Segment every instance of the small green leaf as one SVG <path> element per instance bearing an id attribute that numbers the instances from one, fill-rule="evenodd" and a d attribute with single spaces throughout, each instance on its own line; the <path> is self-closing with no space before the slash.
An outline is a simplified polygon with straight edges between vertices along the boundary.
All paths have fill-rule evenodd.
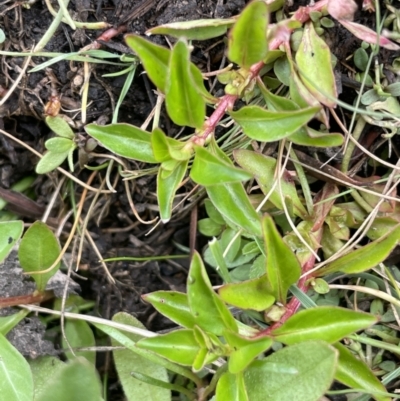
<path id="1" fill-rule="evenodd" d="M 237 111 L 232 111 L 229 113 L 236 122 L 242 127 L 245 134 L 253 139 L 265 142 L 270 142 L 279 140 L 288 137 L 310 121 L 315 115 L 319 111 L 319 107 L 312 107 L 295 111 L 270 111 L 254 105 L 255 106 L 245 106 Z"/>
<path id="2" fill-rule="evenodd" d="M 172 210 L 172 205 L 174 198 L 176 192 L 180 185 L 185 174 L 187 169 L 188 160 L 177 163 L 174 169 L 169 174 L 165 174 L 167 170 L 164 170 L 162 166 L 159 169 L 157 177 L 157 198 L 160 211 L 161 220 L 165 223 L 169 221 L 171 216 Z"/>
<path id="3" fill-rule="evenodd" d="M 365 363 L 358 358 L 343 345 L 340 342 L 333 345 L 339 352 L 339 361 L 335 375 L 335 379 L 351 388 L 362 389 L 374 396 L 374 399 L 378 401 L 390 401 L 392 397 L 388 396 L 374 395 L 376 391 L 383 392 L 387 391 L 384 386 Z"/>
<path id="4" fill-rule="evenodd" d="M 221 225 L 225 225 L 225 221 L 222 216 L 209 199 L 205 199 L 204 201 L 204 205 L 206 210 L 207 215 L 216 223 L 220 224 Z"/>
<path id="5" fill-rule="evenodd" d="M 199 351 L 200 347 L 194 335 L 193 330 L 181 329 L 183 330 L 178 330 L 151 338 L 145 338 L 140 340 L 136 343 L 137 347 L 151 351 L 166 358 L 171 361 L 183 365 L 192 366 Z"/>
<path id="6" fill-rule="evenodd" d="M 166 86 L 168 71 L 168 64 L 171 51 L 164 47 L 155 44 L 137 35 L 131 34 L 125 35 L 125 40 L 130 48 L 131 47 L 141 60 L 146 71 L 150 79 L 155 85 L 158 88 L 164 93 L 166 92 Z"/>
<path id="7" fill-rule="evenodd" d="M 19 312 L 8 316 L 4 316 L 0 317 L 0 333 L 5 336 L 11 330 L 22 320 L 30 313 L 28 310 L 20 310 Z"/>
<path id="8" fill-rule="evenodd" d="M 299 262 L 289 246 L 284 242 L 277 229 L 271 217 L 267 215 L 263 218 L 262 222 L 267 260 L 266 268 L 268 281 L 270 289 L 270 293 L 274 295 L 275 299 L 285 305 L 287 300 L 287 293 L 290 286 L 298 281 L 301 273 L 301 267 Z"/>
<path id="9" fill-rule="evenodd" d="M 189 306 L 187 294 L 173 291 L 157 291 L 152 293 L 143 295 L 142 298 L 147 302 L 151 303 L 153 307 L 163 315 L 179 325 L 188 328 L 193 328 L 196 322 L 194 317 L 192 314 Z"/>
<path id="10" fill-rule="evenodd" d="M 252 175 L 241 169 L 235 167 L 231 164 L 227 164 L 205 148 L 197 146 L 195 149 L 195 156 L 190 175 L 193 180 L 198 184 L 206 186 L 224 183 L 246 181 L 252 178 Z"/>
<path id="11" fill-rule="evenodd" d="M 43 390 L 45 389 L 49 379 L 65 366 L 65 363 L 56 357 L 52 356 L 42 356 L 35 359 L 30 359 L 29 364 L 32 372 L 34 384 L 34 401 L 40 398 L 43 394 Z"/>
<path id="12" fill-rule="evenodd" d="M 290 137 L 290 141 L 296 144 L 303 146 L 324 147 L 322 148 L 330 147 L 334 147 L 341 146 L 344 141 L 344 136 L 339 133 L 333 133 L 319 132 L 307 126 L 300 129 L 292 135 Z"/>
<path id="13" fill-rule="evenodd" d="M 33 380 L 31 371 L 27 361 L 10 343 L 3 334 L 0 334 L 0 347 L 1 351 L 0 372 L 0 379 L 1 399 L 8 401 L 31 401 L 33 398 L 34 387 L 33 389 Z"/>
<path id="14" fill-rule="evenodd" d="M 161 163 L 171 159 L 179 161 L 184 161 L 190 159 L 192 152 L 192 148 L 186 143 L 166 136 L 164 132 L 159 128 L 153 130 L 151 137 L 151 142 L 154 156 L 157 161 Z"/>
<path id="15" fill-rule="evenodd" d="M 69 138 L 59 137 L 53 137 L 55 138 L 48 139 L 45 143 L 45 145 L 46 149 L 55 153 L 63 153 L 67 152 L 76 147 L 75 143 L 70 139 Z"/>
<path id="16" fill-rule="evenodd" d="M 207 193 L 212 203 L 225 219 L 227 221 L 244 229 L 253 235 L 260 236 L 262 235 L 260 220 L 258 215 L 251 203 L 248 196 L 241 183 L 226 183 L 224 184 L 214 185 L 206 187 Z M 219 148 L 214 139 L 212 139 L 208 148 L 209 151 L 219 159 L 223 161 L 227 164 L 232 164 L 232 162 L 226 154 Z"/>
<path id="17" fill-rule="evenodd" d="M 168 382 L 168 375 L 166 369 L 159 365 L 129 350 L 113 350 L 113 356 L 118 374 L 118 378 L 122 385 L 127 401 L 135 401 L 140 399 L 142 401 L 171 401 L 171 395 L 168 389 L 150 385 L 132 377 L 131 372 L 136 371 L 149 376 L 155 379 Z M 145 327 L 135 318 L 127 313 L 121 312 L 113 316 L 112 321 L 118 323 L 145 329 Z M 139 340 L 143 337 L 132 333 L 126 333 L 126 336 L 134 342 Z M 113 346 L 118 346 L 122 345 L 112 338 L 111 342 Z"/>
<path id="18" fill-rule="evenodd" d="M 242 374 L 234 374 L 227 372 L 225 372 L 218 381 L 216 389 L 216 401 L 249 401 L 249 397 L 248 397 L 244 383 Z"/>
<path id="19" fill-rule="evenodd" d="M 314 97 L 320 102 L 328 107 L 335 107 L 337 95 L 335 80 L 332 66 L 330 49 L 326 42 L 318 36 L 311 22 L 308 22 L 305 26 L 301 44 L 296 54 L 296 61 L 302 81 Z"/>
<path id="20" fill-rule="evenodd" d="M 337 360 L 337 351 L 331 346 L 321 341 L 308 341 L 281 349 L 263 360 L 253 362 L 244 373 L 244 377 L 249 400 L 256 401 L 286 401 L 291 400 L 312 401 L 316 401 L 320 399 L 328 389 L 333 380 L 336 368 Z M 280 368 L 271 371 L 269 364 L 286 367 L 287 373 L 283 374 Z"/>
<path id="21" fill-rule="evenodd" d="M 372 268 L 384 261 L 399 242 L 400 238 L 400 226 L 398 226 L 387 234 L 379 239 L 367 245 L 355 250 L 353 250 L 349 253 L 337 259 L 321 269 L 317 271 L 318 276 L 324 276 L 324 275 L 339 271 L 348 274 L 353 274 L 362 272 Z"/>
<path id="22" fill-rule="evenodd" d="M 225 218 L 229 222 L 242 228 L 249 233 L 256 236 L 261 236 L 261 226 L 259 216 L 252 205 L 241 183 L 229 183 L 206 187 L 207 193 L 210 199 L 216 208 Z"/>
<path id="23" fill-rule="evenodd" d="M 259 1 L 253 1 L 247 5 L 240 15 L 238 19 L 229 34 L 228 57 L 230 60 L 236 63 L 241 67 L 248 68 L 252 65 L 262 60 L 267 56 L 268 50 L 267 31 L 269 20 L 268 6 L 265 2 Z"/>
<path id="24" fill-rule="evenodd" d="M 64 152 L 57 152 L 49 151 L 41 158 L 36 166 L 35 170 L 37 174 L 45 174 L 51 172 L 62 164 L 68 156 L 72 149 Z"/>
<path id="25" fill-rule="evenodd" d="M 243 370 L 259 355 L 264 352 L 272 346 L 273 340 L 267 337 L 256 339 L 244 339 L 243 343 L 235 346 L 236 349 L 230 354 L 228 364 L 228 368 L 230 373 L 238 373 Z M 229 333 L 225 337 L 230 344 L 233 336 L 239 337 L 238 335 Z"/>
<path id="26" fill-rule="evenodd" d="M 167 80 L 166 85 L 166 97 L 165 101 L 168 114 L 174 123 L 183 126 L 189 126 L 195 128 L 201 128 L 204 123 L 205 115 L 205 102 L 198 91 L 192 75 L 190 64 L 190 53 L 187 45 L 185 41 L 179 40 L 173 48 L 169 63 Z"/>
<path id="27" fill-rule="evenodd" d="M 266 276 L 264 275 L 256 279 L 246 281 L 238 283 L 231 283 L 220 287 L 219 292 L 220 296 L 225 302 L 240 308 L 241 309 L 249 309 L 259 311 L 263 311 L 270 307 L 275 301 L 275 297 L 271 293 Z"/>
<path id="28" fill-rule="evenodd" d="M 199 255 L 196 251 L 193 256 L 189 272 L 187 283 L 188 300 L 191 311 L 195 318 L 197 325 L 202 329 L 217 335 L 221 335 L 226 329 L 236 332 L 238 329 L 235 321 L 229 310 L 222 300 L 213 290 L 203 263 Z"/>
<path id="29" fill-rule="evenodd" d="M 90 363 L 85 358 L 76 358 L 75 360 L 67 364 L 62 365 L 47 381 L 44 385 L 43 389 L 39 396 L 35 398 L 35 401 L 61 401 L 82 400 L 101 401 L 102 388 L 100 380 L 96 371 Z"/>
<path id="30" fill-rule="evenodd" d="M 367 69 L 369 57 L 366 51 L 366 50 L 361 47 L 354 52 L 354 63 L 357 68 L 362 71 L 366 71 Z"/>
<path id="31" fill-rule="evenodd" d="M 37 221 L 30 226 L 21 241 L 18 253 L 19 260 L 22 268 L 25 272 L 30 273 L 38 272 L 49 268 L 55 261 L 58 257 L 60 252 L 60 246 L 52 231 L 48 228 L 46 224 L 39 221 Z M 60 266 L 59 262 L 52 270 L 46 273 L 33 274 L 33 279 L 35 280 L 38 292 L 43 292 L 49 279 L 56 273 Z"/>
<path id="32" fill-rule="evenodd" d="M 285 344 L 293 344 L 308 340 L 323 340 L 330 343 L 334 343 L 346 336 L 356 331 L 367 328 L 377 322 L 377 318 L 370 314 L 355 311 L 343 308 L 326 306 L 322 306 L 301 311 L 291 317 L 281 326 L 273 331 L 273 335 L 276 340 Z"/>
<path id="33" fill-rule="evenodd" d="M 185 38 L 188 40 L 205 40 L 224 35 L 229 27 L 235 23 L 236 19 L 200 19 L 200 20 L 176 22 L 166 24 L 158 26 L 146 31 L 147 35 L 155 34 L 168 35 L 179 38 Z"/>
<path id="34" fill-rule="evenodd" d="M 118 155 L 132 159 L 148 163 L 157 163 L 157 161 L 154 157 L 151 142 L 151 135 L 147 132 L 139 128 L 132 125 L 121 123 L 102 126 L 94 124 L 90 124 L 85 127 L 86 132 L 100 143 L 105 148 Z"/>
<path id="35" fill-rule="evenodd" d="M 224 226 L 220 224 L 209 218 L 205 218 L 198 221 L 198 229 L 201 234 L 210 237 L 216 237 L 221 234 L 222 230 L 223 230 Z"/>
<path id="36" fill-rule="evenodd" d="M 271 157 L 265 156 L 259 153 L 243 149 L 238 149 L 234 151 L 235 161 L 243 168 L 252 174 L 257 181 L 263 193 L 266 195 L 270 192 L 276 180 L 275 176 L 276 166 L 276 159 Z M 304 218 L 307 218 L 308 214 L 304 206 L 298 196 L 296 187 L 293 181 L 291 181 L 288 173 L 284 170 L 281 182 L 281 187 L 283 198 L 291 200 L 293 207 L 293 213 L 297 216 Z M 281 210 L 283 210 L 282 201 L 278 184 L 276 185 L 274 190 L 270 195 L 269 199 L 275 206 Z"/>
<path id="37" fill-rule="evenodd" d="M 277 59 L 274 63 L 274 72 L 276 76 L 279 80 L 282 83 L 287 86 L 289 86 L 290 82 L 291 71 L 291 67 L 287 57 L 285 56 Z"/>
<path id="38" fill-rule="evenodd" d="M 60 116 L 47 116 L 45 120 L 50 129 L 59 136 L 65 138 L 74 139 L 75 135 L 73 131 L 66 121 Z"/>
<path id="39" fill-rule="evenodd" d="M 23 222 L 19 220 L 13 221 L 6 221 L 0 222 L 0 263 L 7 257 L 16 243 L 20 238 L 22 234 L 23 230 Z"/>
<path id="40" fill-rule="evenodd" d="M 90 327 L 88 323 L 82 320 L 72 320 L 68 319 L 65 323 L 65 335 L 67 339 L 69 344 L 72 348 L 95 347 L 96 344 L 93 332 Z M 62 345 L 65 351 L 66 359 L 72 360 L 78 357 L 82 357 L 89 361 L 95 367 L 96 359 L 96 353 L 93 351 L 74 351 L 75 357 L 69 349 L 68 345 L 63 335 L 62 337 Z"/>

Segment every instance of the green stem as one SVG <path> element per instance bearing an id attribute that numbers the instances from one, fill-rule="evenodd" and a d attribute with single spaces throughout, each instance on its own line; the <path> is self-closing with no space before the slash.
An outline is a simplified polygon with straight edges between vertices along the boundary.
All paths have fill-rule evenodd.
<path id="1" fill-rule="evenodd" d="M 352 155 L 355 147 L 355 143 L 351 140 L 348 144 L 346 151 L 343 158 L 341 169 L 341 171 L 345 173 L 348 171 Z M 359 117 L 357 121 L 356 125 L 352 134 L 354 139 L 358 141 L 364 128 L 366 124 L 365 120 L 361 117 Z"/>
<path id="2" fill-rule="evenodd" d="M 351 194 L 352 196 L 359 206 L 361 206 L 366 212 L 370 213 L 374 210 L 373 209 L 362 197 L 357 191 L 352 191 Z"/>
<path id="3" fill-rule="evenodd" d="M 380 349 L 384 349 L 386 350 L 397 354 L 400 355 L 400 347 L 396 345 L 391 344 L 381 341 L 358 335 L 354 334 L 353 335 L 349 335 L 348 338 L 358 342 L 376 347 Z"/>

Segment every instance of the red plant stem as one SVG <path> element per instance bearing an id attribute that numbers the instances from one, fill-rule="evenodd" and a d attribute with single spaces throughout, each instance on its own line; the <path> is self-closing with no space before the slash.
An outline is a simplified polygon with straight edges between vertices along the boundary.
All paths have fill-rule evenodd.
<path id="1" fill-rule="evenodd" d="M 0 298 L 0 309 L 7 307 L 16 306 L 23 304 L 33 304 L 38 303 L 54 298 L 54 294 L 53 291 L 44 291 L 46 292 L 35 294 L 36 293 L 30 294 L 4 298 Z"/>

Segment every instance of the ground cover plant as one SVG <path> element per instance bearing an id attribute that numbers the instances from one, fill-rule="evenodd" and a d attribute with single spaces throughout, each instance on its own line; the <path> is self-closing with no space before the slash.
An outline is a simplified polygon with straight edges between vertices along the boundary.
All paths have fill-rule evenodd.
<path id="1" fill-rule="evenodd" d="M 51 90 L 42 118 L 52 134 L 43 141 L 43 155 L 4 129 L 0 131 L 5 141 L 16 141 L 37 155 L 34 171 L 40 178 L 49 173 L 55 188 L 45 213 L 34 200 L 20 194 L 29 190 L 35 177 L 25 177 L 0 194 L 8 208 L 0 223 L 0 259 L 4 261 L 4 277 L 21 282 L 19 294 L 9 292 L 0 299 L 5 314 L 0 318 L 2 361 L 0 388 L 8 400 L 111 399 L 113 383 L 119 382 L 126 400 L 302 400 L 347 399 L 384 401 L 398 398 L 399 275 L 395 256 L 400 234 L 397 188 L 398 180 L 397 134 L 399 129 L 399 12 L 394 2 L 319 1 L 309 6 L 278 1 L 250 1 L 234 16 L 162 23 L 146 31 L 155 41 L 130 31 L 125 18 L 118 26 L 80 21 L 68 10 L 69 1 L 59 0 L 57 9 L 45 2 L 53 22 L 31 52 L 0 51 L 7 60 L 23 59 L 15 84 L 4 90 L 2 105 L 6 104 L 34 58 L 31 74 L 46 70 Z M 118 262 L 169 263 L 185 272 L 183 287 L 168 283 L 169 290 L 148 291 L 140 298 L 168 320 L 168 331 L 152 330 L 122 308 L 109 319 L 103 317 L 85 296 L 78 296 L 71 280 L 77 267 L 82 269 L 85 247 L 90 246 L 107 279 L 115 288 L 125 273 L 112 274 L 109 267 Z M 94 233 L 94 218 L 99 226 L 112 208 L 111 196 L 121 188 L 135 220 L 124 218 L 147 233 L 169 229 L 178 215 L 191 230 L 184 229 L 185 241 L 174 235 L 174 249 L 147 257 L 126 251 L 106 260 L 101 251 L 101 229 Z M 122 78 L 119 94 L 108 121 L 91 115 L 90 91 L 96 63 L 115 69 L 102 77 Z M 33 317 L 37 311 L 47 340 L 57 341 L 62 350 L 53 349 L 46 355 L 25 355 L 11 339 L 13 331 Z M 71 29 L 107 29 L 92 43 L 69 53 L 44 51 L 54 33 L 65 24 Z M 154 104 L 143 123 L 121 121 L 126 103 L 142 68 Z M 50 71 L 62 62 L 75 70 L 70 94 L 80 93 L 79 117 L 66 111 Z M 199 68 L 197 49 L 203 49 L 221 45 L 219 68 Z M 351 52 L 344 57 L 334 37 L 352 42 Z M 152 2 L 143 1 L 129 15 L 146 15 Z M 25 226 L 17 216 L 32 208 L 30 218 L 44 217 Z M 9 277 L 6 269 L 10 259 L 24 270 Z M 130 244 L 152 250 L 147 243 L 133 235 Z M 114 370 L 110 369 L 101 352 L 112 352 Z M 112 40 L 125 31 L 124 44 Z M 186 271 L 178 261 L 184 256 L 188 262 Z M 49 215 L 58 202 L 60 215 Z M 197 231 L 205 245 L 196 247 Z"/>

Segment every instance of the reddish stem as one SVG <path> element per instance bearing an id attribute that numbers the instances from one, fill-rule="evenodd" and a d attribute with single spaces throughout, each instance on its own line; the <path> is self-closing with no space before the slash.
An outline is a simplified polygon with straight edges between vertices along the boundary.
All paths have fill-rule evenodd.
<path id="1" fill-rule="evenodd" d="M 46 292 L 35 294 L 36 293 L 30 294 L 4 298 L 0 298 L 0 309 L 7 307 L 16 306 L 23 304 L 33 304 L 40 303 L 47 300 L 54 298 L 54 294 L 53 291 L 44 291 Z"/>

